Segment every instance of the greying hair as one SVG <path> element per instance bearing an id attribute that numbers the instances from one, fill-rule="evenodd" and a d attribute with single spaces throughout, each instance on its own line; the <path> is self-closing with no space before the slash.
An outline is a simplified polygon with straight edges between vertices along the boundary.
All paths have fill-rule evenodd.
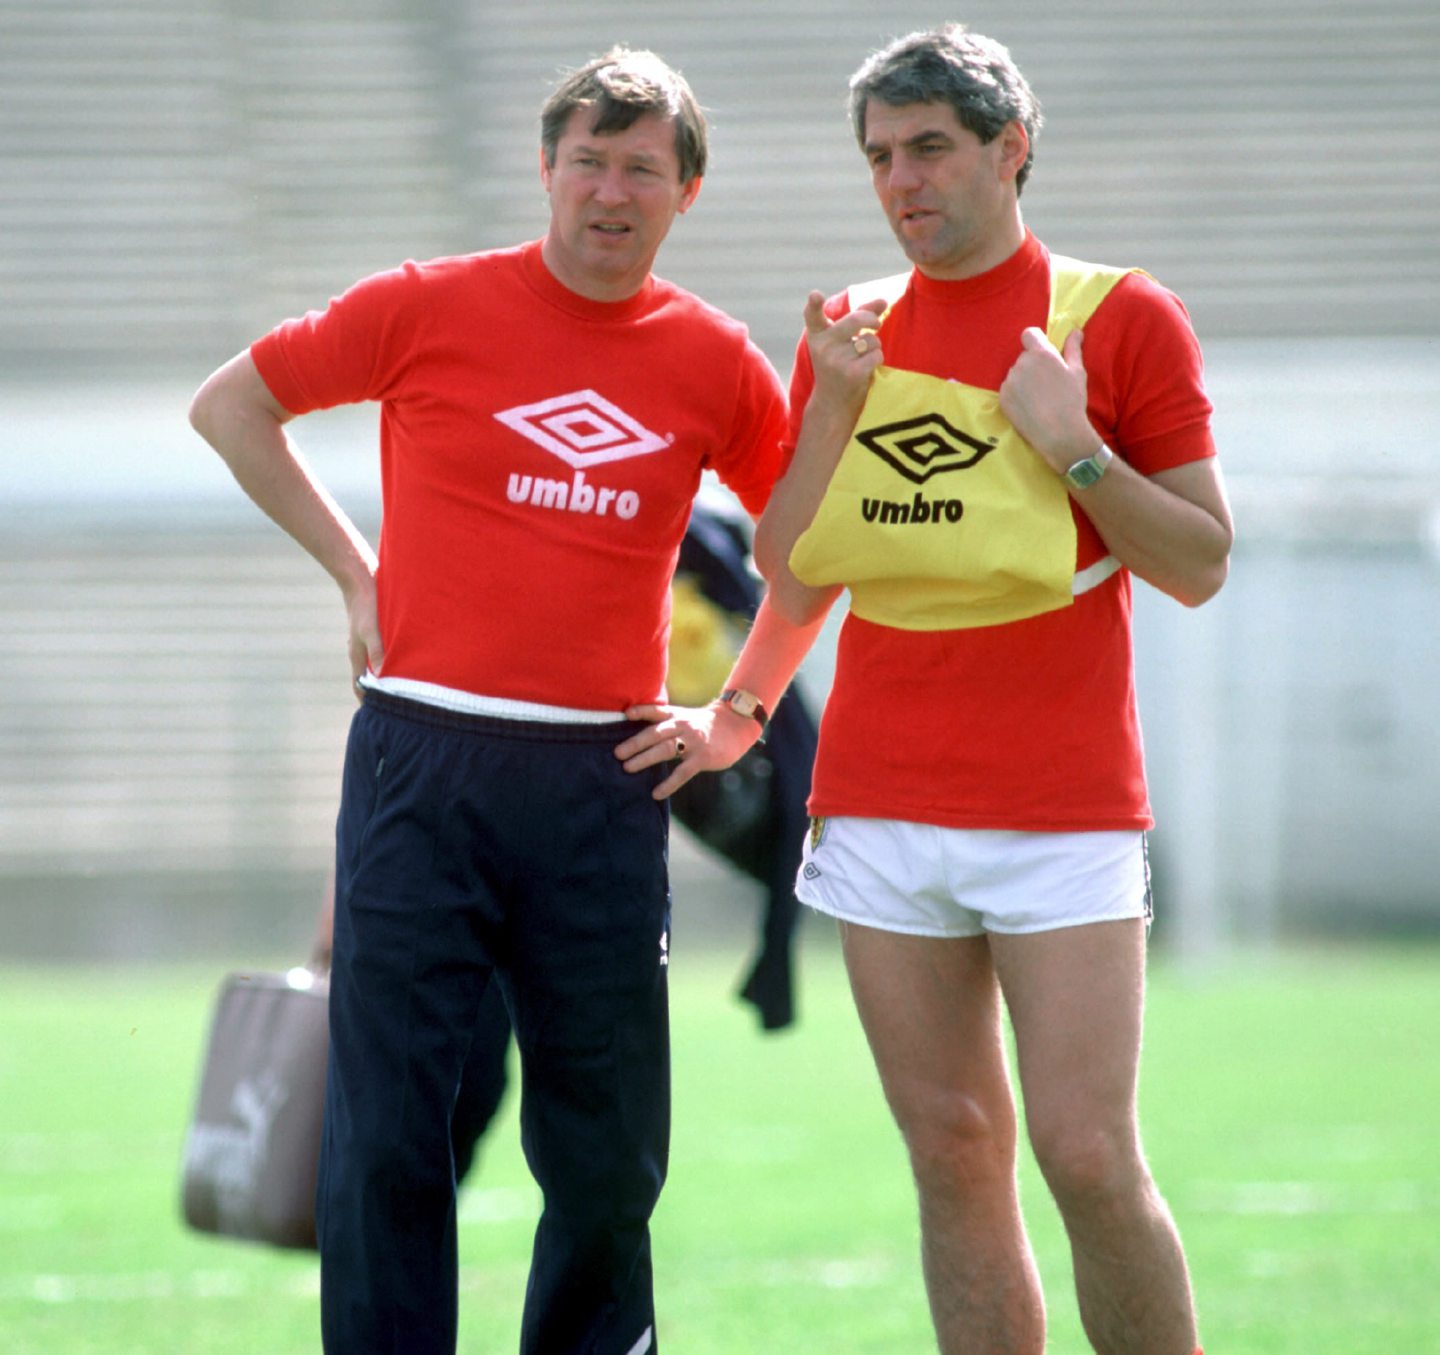
<path id="1" fill-rule="evenodd" d="M 1005 46 L 994 40 L 968 31 L 964 24 L 952 23 L 897 39 L 867 59 L 851 79 L 849 107 L 853 130 L 863 150 L 865 144 L 867 105 L 872 100 L 895 107 L 919 103 L 945 103 L 953 109 L 960 124 L 988 145 L 1011 120 L 1019 123 L 1028 135 L 1029 153 L 1016 178 L 1017 194 L 1022 190 L 1033 164 L 1035 143 L 1043 122 L 1039 103 Z"/>
<path id="2" fill-rule="evenodd" d="M 649 50 L 632 51 L 622 45 L 615 47 L 568 75 L 546 101 L 541 114 L 542 149 L 547 165 L 554 167 L 560 137 L 576 108 L 593 108 L 592 134 L 612 133 L 626 130 L 647 113 L 673 120 L 681 182 L 686 184 L 704 174 L 708 155 L 708 137 L 704 117 L 686 80 Z"/>

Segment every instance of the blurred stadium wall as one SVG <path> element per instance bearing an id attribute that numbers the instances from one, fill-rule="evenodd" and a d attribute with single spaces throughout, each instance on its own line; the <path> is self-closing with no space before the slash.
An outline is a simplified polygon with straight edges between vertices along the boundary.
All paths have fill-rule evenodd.
<path id="1" fill-rule="evenodd" d="M 251 509 L 183 419 L 188 395 L 210 370 L 271 324 L 396 261 L 509 243 L 542 232 L 546 213 L 536 173 L 538 107 L 555 74 L 618 40 L 655 48 L 686 72 L 713 119 L 714 163 L 700 202 L 665 246 L 660 270 L 744 318 L 781 370 L 788 373 L 803 295 L 901 267 L 844 121 L 844 82 L 863 54 L 892 35 L 954 16 L 1009 43 L 1049 118 L 1024 204 L 1028 223 L 1064 253 L 1143 266 L 1185 297 L 1202 338 L 1241 535 L 1231 583 L 1216 604 L 1191 614 L 1139 587 L 1140 678 L 1159 827 L 1153 840 L 1170 934 L 1198 955 L 1233 938 L 1440 924 L 1440 469 L 1440 179 L 1440 9 L 1430 0 L 1387 0 L 1362 8 L 1335 0 L 974 3 L 959 10 L 850 0 L 489 4 L 468 0 L 0 0 L 0 509 L 0 616 L 7 660 L 0 714 L 0 955 L 143 954 L 303 942 L 328 849 L 348 705 L 341 611 L 326 579 Z M 358 520 L 375 523 L 374 412 L 344 411 L 299 424 L 299 439 Z"/>

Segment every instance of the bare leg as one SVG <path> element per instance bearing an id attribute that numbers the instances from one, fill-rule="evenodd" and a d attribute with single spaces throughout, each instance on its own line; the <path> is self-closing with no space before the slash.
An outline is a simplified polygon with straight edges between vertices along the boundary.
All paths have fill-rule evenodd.
<path id="1" fill-rule="evenodd" d="M 890 1105 L 906 1143 L 918 1189 L 924 1274 L 941 1355 L 1038 1355 L 1044 1348 L 1044 1310 L 1036 1269 L 1023 1228 L 1015 1177 L 1016 1118 L 1001 1031 L 998 986 L 985 938 L 923 939 L 842 923 L 845 956 L 856 1003 Z"/>
<path id="2" fill-rule="evenodd" d="M 1056 1200 L 1070 1240 L 1080 1312 L 1092 1346 L 1103 1355 L 1192 1355 L 1198 1345 L 1190 1284 L 1176 1226 L 1151 1177 L 1141 1149 L 1136 1104 L 1144 983 L 1144 931 L 1139 920 L 1096 924 L 1022 936 L 991 936 L 991 949 L 1013 1025 L 1029 1135 L 1042 1170 Z"/>

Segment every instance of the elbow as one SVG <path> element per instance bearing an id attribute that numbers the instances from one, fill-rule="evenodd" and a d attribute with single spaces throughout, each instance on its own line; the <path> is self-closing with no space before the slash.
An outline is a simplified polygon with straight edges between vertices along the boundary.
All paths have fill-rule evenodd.
<path id="1" fill-rule="evenodd" d="M 1234 541 L 1234 529 L 1227 513 L 1224 517 L 1217 519 L 1207 541 L 1177 587 L 1167 591 L 1187 608 L 1198 608 L 1214 598 L 1222 589 L 1228 578 L 1230 557 Z"/>
<path id="2" fill-rule="evenodd" d="M 1228 566 L 1222 565 L 1219 569 L 1201 579 L 1193 580 L 1184 590 L 1177 590 L 1174 595 L 1185 607 L 1193 609 L 1198 608 L 1213 599 L 1220 591 L 1228 574 Z"/>
<path id="3" fill-rule="evenodd" d="M 227 420 L 227 390 L 222 369 L 214 374 L 196 391 L 189 404 L 188 415 L 190 426 L 207 442 L 213 447 L 218 447 L 218 440 Z"/>
<path id="4" fill-rule="evenodd" d="M 1213 599 L 1221 590 L 1228 579 L 1229 567 L 1229 541 L 1226 541 L 1224 552 L 1198 570 L 1171 594 L 1187 608 L 1198 608 Z"/>
<path id="5" fill-rule="evenodd" d="M 270 426 L 283 424 L 291 415 L 274 399 L 258 374 L 248 353 L 241 353 L 211 374 L 194 394 L 189 405 L 188 416 L 191 427 L 216 449 L 235 436 L 236 431 L 262 427 L 268 432 Z"/>
<path id="6" fill-rule="evenodd" d="M 789 624 L 805 628 L 824 616 L 844 589 L 837 586 L 814 587 L 801 582 L 790 569 L 789 558 L 794 541 L 775 528 L 768 512 L 758 522 L 752 548 L 755 567 L 765 581 L 769 606 Z"/>
<path id="7" fill-rule="evenodd" d="M 197 390 L 190 402 L 188 410 L 188 421 L 193 430 L 208 441 L 210 440 L 208 430 L 211 425 L 210 414 L 210 402 L 207 383 Z"/>
<path id="8" fill-rule="evenodd" d="M 785 621 L 794 627 L 807 628 L 820 620 L 827 613 L 842 590 L 838 588 L 815 588 L 800 583 L 787 569 L 770 582 L 766 594 L 769 607 Z"/>
<path id="9" fill-rule="evenodd" d="M 786 562 L 782 557 L 776 543 L 774 531 L 767 528 L 767 519 L 763 515 L 757 524 L 752 546 L 753 561 L 756 569 L 769 585 L 783 574 Z"/>

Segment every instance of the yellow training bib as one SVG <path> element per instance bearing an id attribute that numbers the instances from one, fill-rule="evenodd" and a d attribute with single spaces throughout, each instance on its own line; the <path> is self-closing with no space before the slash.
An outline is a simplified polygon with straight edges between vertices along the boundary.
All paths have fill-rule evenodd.
<path id="1" fill-rule="evenodd" d="M 1076 528 L 1064 483 L 1027 444 L 1000 411 L 997 392 L 883 365 L 875 371 L 864 407 L 812 524 L 796 543 L 789 562 L 797 578 L 810 586 L 845 585 L 851 591 L 851 610 L 865 620 L 916 631 L 1006 624 L 1070 605 L 1076 590 Z M 1107 269 L 1052 255 L 1051 302 L 1047 334 L 1058 349 L 1073 329 L 1082 326 L 1127 270 Z M 852 297 L 867 300 L 894 290 L 896 279 L 849 289 Z"/>

